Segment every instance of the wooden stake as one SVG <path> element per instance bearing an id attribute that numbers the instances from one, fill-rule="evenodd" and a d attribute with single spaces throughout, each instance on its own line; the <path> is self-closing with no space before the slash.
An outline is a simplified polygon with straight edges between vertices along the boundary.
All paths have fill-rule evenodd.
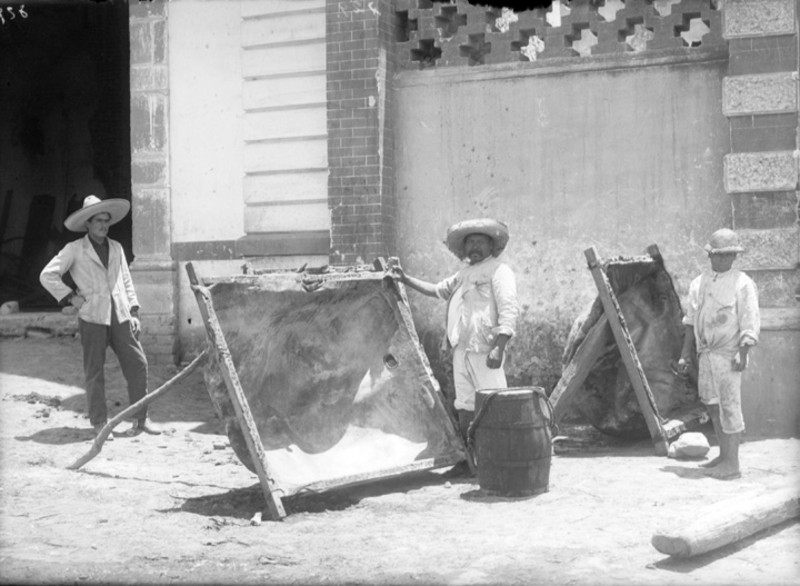
<path id="1" fill-rule="evenodd" d="M 666 456 L 668 452 L 668 444 L 660 418 L 655 409 L 655 403 L 636 351 L 614 292 L 603 269 L 600 265 L 595 246 L 584 251 L 590 270 L 595 281 L 604 310 L 634 390 L 643 415 L 653 442 L 656 454 L 660 456 Z"/>
<path id="2" fill-rule="evenodd" d="M 670 530 L 659 530 L 652 536 L 651 543 L 659 552 L 681 558 L 699 555 L 738 541 L 776 524 L 800 516 L 800 478 L 795 478 L 784 488 L 767 487 L 758 493 L 741 496 L 721 502 L 709 507 L 699 515 L 693 515 L 690 523 L 682 527 Z"/>
<path id="3" fill-rule="evenodd" d="M 176 375 L 153 392 L 147 394 L 141 399 L 118 414 L 110 420 L 106 424 L 97 435 L 89 451 L 71 464 L 66 469 L 77 470 L 100 453 L 102 446 L 114 428 L 125 419 L 170 391 L 200 365 L 209 356 L 207 347 L 188 365 Z"/>
<path id="4" fill-rule="evenodd" d="M 261 485 L 272 520 L 282 520 L 286 515 L 281 499 L 275 493 L 280 490 L 269 473 L 264 448 L 237 373 L 228 347 L 212 304 L 210 292 L 201 284 L 191 263 L 186 263 L 186 270 L 200 310 L 211 346 L 227 389 Z"/>

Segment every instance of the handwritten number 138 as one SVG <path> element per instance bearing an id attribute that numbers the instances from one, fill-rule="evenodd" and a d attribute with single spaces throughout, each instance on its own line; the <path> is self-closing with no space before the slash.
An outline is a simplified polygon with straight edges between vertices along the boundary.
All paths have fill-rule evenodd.
<path id="1" fill-rule="evenodd" d="M 4 25 L 6 21 L 3 15 L 3 10 L 6 10 L 10 16 L 9 20 L 14 20 L 17 16 L 14 11 L 14 7 L 8 6 L 10 7 L 0 7 L 0 22 Z M 17 11 L 22 18 L 28 18 L 28 14 L 25 10 L 25 5 L 21 4 L 17 10 Z"/>

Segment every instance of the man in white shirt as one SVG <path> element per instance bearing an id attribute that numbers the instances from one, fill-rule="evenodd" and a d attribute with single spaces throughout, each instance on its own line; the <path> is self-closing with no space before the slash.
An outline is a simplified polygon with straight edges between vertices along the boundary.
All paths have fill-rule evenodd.
<path id="1" fill-rule="evenodd" d="M 698 390 L 701 400 L 707 407 L 720 447 L 719 457 L 700 466 L 708 469 L 708 476 L 720 479 L 739 478 L 740 474 L 738 454 L 741 434 L 745 429 L 741 405 L 741 373 L 747 366 L 749 348 L 757 344 L 760 331 L 760 320 L 757 286 L 744 272 L 731 268 L 738 252 L 743 252 L 737 233 L 726 228 L 714 232 L 705 248 L 712 267 L 693 280 L 690 286 L 688 307 L 683 322 L 685 326 L 684 344 L 677 367 L 687 373 L 694 349 L 699 363 Z"/>
<path id="2" fill-rule="evenodd" d="M 448 247 L 460 260 L 466 260 L 468 264 L 455 274 L 435 284 L 406 275 L 402 270 L 398 270 L 398 276 L 404 284 L 428 296 L 442 299 L 448 302 L 446 330 L 448 342 L 453 349 L 453 374 L 456 398 L 454 403 L 462 436 L 466 440 L 467 430 L 474 416 L 476 390 L 506 388 L 507 383 L 503 367 L 506 345 L 514 334 L 519 313 L 515 277 L 511 269 L 497 258 L 505 248 L 509 239 L 507 225 L 492 219 L 485 218 L 460 222 L 448 228 L 446 242 Z"/>
<path id="3" fill-rule="evenodd" d="M 64 305 L 70 304 L 78 309 L 80 338 L 83 348 L 88 414 L 95 433 L 99 433 L 108 420 L 104 383 L 105 350 L 109 345 L 118 357 L 127 384 L 130 403 L 135 403 L 147 393 L 148 364 L 138 336 L 141 329 L 138 313 L 139 305 L 124 252 L 120 243 L 107 237 L 108 228 L 125 217 L 130 209 L 130 201 L 116 198 L 101 200 L 92 194 L 85 198 L 82 208 L 71 214 L 63 223 L 70 231 L 87 233 L 84 237 L 69 243 L 50 261 L 40 274 L 40 282 L 46 290 Z M 161 433 L 148 420 L 145 407 L 135 415 L 132 430 L 125 435 L 134 435 L 141 432 L 157 435 Z M 77 287 L 75 291 L 65 284 L 61 277 L 68 271 Z"/>

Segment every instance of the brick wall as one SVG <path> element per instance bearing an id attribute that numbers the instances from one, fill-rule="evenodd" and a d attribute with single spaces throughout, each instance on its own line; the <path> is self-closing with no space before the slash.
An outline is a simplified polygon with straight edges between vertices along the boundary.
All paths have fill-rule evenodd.
<path id="1" fill-rule="evenodd" d="M 391 82 L 394 69 L 394 14 L 389 0 L 369 1 L 355 0 L 347 11 L 339 10 L 339 3 L 329 0 L 326 5 L 328 134 L 328 196 L 331 215 L 331 264 L 351 264 L 370 263 L 378 256 L 393 255 L 395 248 L 395 218 Z"/>

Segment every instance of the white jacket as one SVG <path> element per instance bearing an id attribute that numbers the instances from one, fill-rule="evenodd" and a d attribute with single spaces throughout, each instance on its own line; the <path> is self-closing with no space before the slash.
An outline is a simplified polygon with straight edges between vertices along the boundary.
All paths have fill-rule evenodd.
<path id="1" fill-rule="evenodd" d="M 40 274 L 40 281 L 44 288 L 59 301 L 73 291 L 60 278 L 69 271 L 78 288 L 76 292 L 86 299 L 79 311 L 79 317 L 86 322 L 108 325 L 111 323 L 111 300 L 113 296 L 118 322 L 123 323 L 130 320 L 130 308 L 139 305 L 122 245 L 118 242 L 109 238 L 109 254 L 108 269 L 105 268 L 91 243 L 88 234 L 82 238 L 67 244 L 47 265 Z"/>

